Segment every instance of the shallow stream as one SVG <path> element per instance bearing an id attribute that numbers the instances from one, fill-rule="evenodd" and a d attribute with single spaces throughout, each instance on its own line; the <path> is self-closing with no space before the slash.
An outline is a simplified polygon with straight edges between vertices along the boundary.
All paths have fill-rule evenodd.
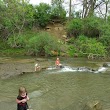
<path id="1" fill-rule="evenodd" d="M 67 72 L 63 72 L 53 71 L 45 70 L 41 72 L 31 73 L 27 73 L 20 75 L 15 76 L 5 79 L 0 79 L 0 110 L 16 110 L 16 103 L 15 101 L 18 94 L 18 88 L 21 86 L 25 86 L 27 89 L 30 100 L 28 103 L 29 107 L 34 110 L 83 110 L 84 107 L 87 102 L 93 100 L 99 100 L 103 106 L 104 110 L 106 108 L 110 108 L 110 74 L 109 72 L 101 73 L 96 73 L 98 74 L 87 72 L 71 72 L 65 71 Z M 72 67 L 88 67 L 96 69 L 102 66 L 103 63 L 108 61 L 96 61 L 84 59 L 76 58 L 78 59 L 68 58 L 61 58 L 61 62 L 65 65 L 68 65 Z M 49 65 L 53 64 L 54 66 L 54 58 L 50 59 L 48 59 Z"/>

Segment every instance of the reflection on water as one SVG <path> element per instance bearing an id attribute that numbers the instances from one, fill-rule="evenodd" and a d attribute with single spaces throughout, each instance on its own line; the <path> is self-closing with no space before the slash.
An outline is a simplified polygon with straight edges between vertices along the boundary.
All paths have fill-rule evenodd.
<path id="1" fill-rule="evenodd" d="M 3 80 L 1 78 L 0 83 L 0 110 L 16 110 L 16 104 L 15 100 L 17 95 L 18 95 L 18 90 L 19 86 L 23 85 L 24 86 L 27 88 L 30 99 L 30 100 L 28 103 L 31 109 L 32 108 L 34 110 L 82 110 L 82 109 L 87 102 L 91 100 L 100 100 L 103 105 L 103 108 L 110 108 L 110 74 L 106 73 L 99 74 L 95 74 L 88 72 L 65 72 L 61 72 L 61 74 L 58 73 L 58 71 L 53 71 L 57 73 L 59 74 L 48 74 L 50 72 L 48 71 L 44 71 L 39 74 L 35 73 L 30 74 L 26 74 L 18 76 Z M 70 62 L 70 66 L 75 65 L 77 66 L 79 64 L 74 64 L 74 62 Z M 86 61 L 86 64 L 91 65 L 89 61 Z M 81 65 L 85 66 L 83 62 Z"/>

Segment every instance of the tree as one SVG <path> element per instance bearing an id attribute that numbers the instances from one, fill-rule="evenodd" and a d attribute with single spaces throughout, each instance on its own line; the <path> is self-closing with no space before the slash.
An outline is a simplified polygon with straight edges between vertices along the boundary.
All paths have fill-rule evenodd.
<path id="1" fill-rule="evenodd" d="M 52 0 L 51 4 L 52 6 L 52 13 L 51 18 L 54 19 L 52 18 L 56 18 L 60 19 L 65 20 L 66 16 L 66 12 L 63 6 L 64 0 Z"/>
<path id="2" fill-rule="evenodd" d="M 3 15 L 2 18 L 2 24 L 4 27 L 4 31 L 8 30 L 8 34 L 4 37 L 8 38 L 12 33 L 14 35 L 15 33 L 19 33 L 18 36 L 14 36 L 17 37 L 19 37 L 19 35 L 23 30 L 26 24 L 31 24 L 33 21 L 33 13 L 32 9 L 33 11 L 33 7 L 31 4 L 30 6 L 28 0 L 6 0 L 6 1 L 4 0 L 3 3 L 3 4 L 5 8 L 3 13 L 1 14 Z M 16 46 L 16 41 L 15 43 L 15 48 Z"/>
<path id="3" fill-rule="evenodd" d="M 94 12 L 94 8 L 96 3 L 96 0 L 83 0 L 83 17 L 85 17 L 89 15 L 92 16 Z"/>
<path id="4" fill-rule="evenodd" d="M 103 0 L 83 0 L 82 3 L 83 5 L 83 9 L 82 18 L 84 18 L 88 16 L 93 16 L 94 14 L 94 10 L 98 8 L 99 6 L 103 4 Z"/>
<path id="5" fill-rule="evenodd" d="M 51 10 L 51 8 L 48 4 L 44 3 L 40 3 L 40 4 L 35 6 L 35 8 L 36 12 L 34 16 L 35 18 L 35 20 L 38 25 L 38 26 L 43 27 L 45 27 L 48 23 L 50 20 L 50 18 L 51 14 L 50 16 Z"/>
<path id="6" fill-rule="evenodd" d="M 56 7 L 61 8 L 62 8 L 62 4 L 64 3 L 64 0 L 52 0 L 51 3 L 54 8 Z"/>
<path id="7" fill-rule="evenodd" d="M 70 0 L 69 7 L 69 19 L 71 19 L 71 2 L 73 1 Z"/>
<path id="8" fill-rule="evenodd" d="M 0 24 L 2 23 L 2 20 L 3 16 L 2 18 L 3 14 L 5 11 L 5 5 L 2 3 L 4 2 L 0 0 L 0 14 L 1 16 L 2 15 L 1 17 L 0 15 Z"/>
<path id="9" fill-rule="evenodd" d="M 104 17 L 107 22 L 107 20 L 108 8 L 108 6 L 110 2 L 110 0 L 104 0 L 105 6 L 105 17 Z"/>

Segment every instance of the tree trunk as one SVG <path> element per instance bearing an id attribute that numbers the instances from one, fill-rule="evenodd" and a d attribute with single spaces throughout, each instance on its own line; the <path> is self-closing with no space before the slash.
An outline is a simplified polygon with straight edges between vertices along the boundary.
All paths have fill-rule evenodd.
<path id="1" fill-rule="evenodd" d="M 105 1 L 105 7 L 106 5 L 105 14 L 105 19 L 107 23 L 107 19 L 108 9 L 108 5 L 110 1 L 110 0 L 106 0 L 108 1 Z"/>
<path id="2" fill-rule="evenodd" d="M 96 0 L 83 0 L 83 12 L 82 17 L 84 18 L 88 16 L 93 16 L 96 3 Z"/>
<path id="3" fill-rule="evenodd" d="M 96 2 L 96 0 L 90 0 L 90 8 L 88 14 L 88 16 L 93 16 L 94 14 L 94 10 Z"/>
<path id="4" fill-rule="evenodd" d="M 71 19 L 71 0 L 70 0 L 69 7 L 69 19 Z"/>

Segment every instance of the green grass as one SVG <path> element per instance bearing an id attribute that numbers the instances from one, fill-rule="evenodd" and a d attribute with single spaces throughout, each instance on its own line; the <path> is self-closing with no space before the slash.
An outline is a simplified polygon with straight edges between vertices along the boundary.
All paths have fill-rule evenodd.
<path id="1" fill-rule="evenodd" d="M 26 49 L 17 49 L 7 48 L 9 49 L 1 50 L 0 51 L 0 55 L 3 56 L 19 56 L 17 55 L 22 56 L 26 53 L 25 50 Z"/>
<path id="2" fill-rule="evenodd" d="M 0 56 L 24 56 L 26 52 L 25 49 L 21 48 L 12 48 L 8 45 L 6 41 L 3 41 L 1 38 L 0 41 Z"/>

